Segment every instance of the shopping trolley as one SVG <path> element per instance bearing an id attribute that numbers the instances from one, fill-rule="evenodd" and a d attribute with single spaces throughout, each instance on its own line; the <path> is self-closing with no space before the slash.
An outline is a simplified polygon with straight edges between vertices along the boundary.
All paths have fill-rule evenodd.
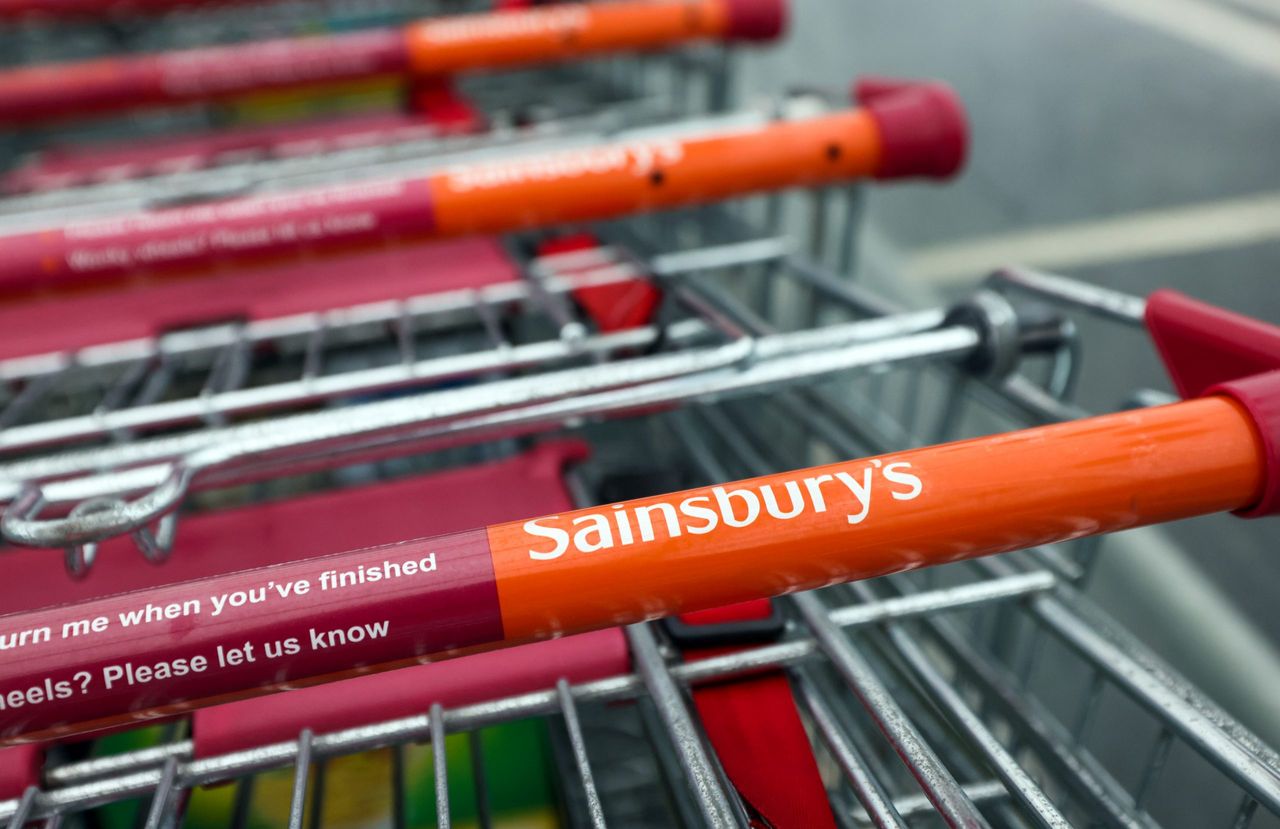
<path id="1" fill-rule="evenodd" d="M 85 22 L 100 23 L 121 18 L 145 19 L 165 16 L 177 11 L 199 11 L 216 14 L 225 13 L 228 7 L 240 5 L 237 0 L 230 2 L 208 2 L 204 0 L 75 0 L 71 3 L 64 0 L 9 0 L 0 6 L 0 21 L 31 26 Z M 466 3 L 461 0 L 453 0 L 440 5 L 451 8 L 466 7 Z M 497 3 L 498 7 L 522 7 L 529 4 L 521 2 Z M 259 5 L 266 7 L 273 5 L 269 0 Z"/>
<path id="2" fill-rule="evenodd" d="M 642 87 L 674 72 L 676 85 L 708 86 L 722 109 L 731 44 L 775 39 L 785 25 L 785 4 L 774 0 L 572 5 L 429 18 L 396 26 L 314 36 L 261 40 L 66 63 L 44 63 L 0 73 L 0 109 L 7 125 L 28 128 L 20 144 L 34 151 L 30 160 L 7 177 L 5 190 L 33 195 L 8 202 L 9 211 L 71 207 L 123 193 L 151 201 L 240 192 L 262 180 L 296 173 L 299 163 L 320 163 L 336 171 L 367 161 L 370 151 L 400 156 L 424 153 L 442 138 L 492 125 L 529 131 L 547 121 L 590 115 L 596 124 L 627 114 L 621 103 L 642 111 L 659 103 Z M 455 88 L 458 75 L 506 70 L 501 76 L 477 79 L 462 93 Z M 107 121 L 87 130 L 35 129 L 107 117 Z M 181 139 L 177 125 L 184 116 L 194 125 L 204 120 L 205 132 Z M 633 56 L 682 46 L 687 48 L 664 62 Z M 104 148 L 85 148 L 85 137 L 124 135 Z M 592 60 L 592 71 L 565 70 L 566 61 Z M 358 113 L 338 118 L 323 115 L 345 106 Z M 161 138 L 139 145 L 139 136 L 158 131 Z M 671 100 L 688 102 L 689 90 Z"/>
<path id="3" fill-rule="evenodd" d="M 181 331 L 217 323 L 224 332 L 242 338 L 296 324 L 286 318 L 335 312 L 357 304 L 384 303 L 361 314 L 410 315 L 423 291 L 471 288 L 502 294 L 516 275 L 492 240 L 474 239 L 475 234 L 635 212 L 798 182 L 866 178 L 948 177 L 957 169 L 964 152 L 963 116 L 953 95 L 939 84 L 866 82 L 858 87 L 862 107 L 815 112 L 812 98 L 797 101 L 809 111 L 783 111 L 780 118 L 747 111 L 708 133 L 705 125 L 625 133 L 604 144 L 585 143 L 551 153 L 464 165 L 450 164 L 432 176 L 337 185 L 236 201 L 70 223 L 50 231 L 31 231 L 5 236 L 1 281 L 20 296 L 0 311 L 0 354 L 10 358 L 11 379 L 25 383 L 59 383 L 56 367 L 68 361 L 133 362 L 135 351 L 185 339 Z M 228 403 L 240 410 L 270 406 L 275 392 L 210 387 L 195 405 L 205 414 Z M 313 384 L 313 397 L 332 396 L 340 387 Z M 137 252 L 129 263 L 109 260 L 120 250 Z M 425 239 L 460 239 L 432 247 L 419 246 Z M 161 419 L 186 418 L 170 405 Z M 13 448 L 23 441 L 21 429 L 9 432 Z M 375 281 L 358 274 L 380 273 Z M 414 381 L 412 372 L 396 382 Z"/>
<path id="4" fill-rule="evenodd" d="M 756 794 L 702 710 L 708 689 L 783 671 L 810 731 L 823 793 L 838 825 L 1268 825 L 1280 810 L 1280 762 L 1276 754 L 1110 620 L 1083 595 L 1102 530 L 1219 509 L 1267 509 L 1276 479 L 1259 447 L 1273 444 L 1270 331 L 1163 294 L 1149 303 L 1065 280 L 1011 270 L 959 307 L 904 311 L 845 277 L 857 257 L 857 190 L 825 189 L 599 223 L 570 240 L 526 232 L 511 247 L 528 277 L 512 295 L 474 291 L 425 297 L 408 312 L 303 318 L 247 341 L 224 333 L 190 341 L 184 366 L 144 355 L 51 373 L 57 382 L 15 395 L 16 422 L 64 430 L 21 447 L 26 456 L 2 464 L 5 537 L 34 549 L 10 554 L 61 575 L 62 556 L 87 578 L 65 588 L 92 597 L 98 573 L 183 565 L 183 534 L 241 509 L 331 494 L 333 510 L 360 485 L 387 486 L 479 462 L 526 466 L 540 434 L 575 433 L 594 448 L 566 471 L 564 491 L 584 513 L 553 504 L 528 533 L 531 511 L 493 532 L 395 548 L 419 563 L 435 549 L 442 560 L 483 537 L 512 554 L 502 630 L 527 638 L 626 621 L 625 652 L 611 639 L 586 671 L 537 688 L 433 690 L 360 717 L 361 694 L 350 695 L 334 730 L 308 722 L 284 740 L 272 727 L 291 728 L 289 697 L 322 693 L 337 683 L 234 704 L 271 712 L 257 720 L 221 715 L 236 736 L 208 753 L 201 730 L 107 757 L 58 759 L 68 749 L 15 748 L 2 815 L 19 823 L 142 796 L 149 827 L 172 821 L 194 787 L 232 780 L 245 802 L 264 771 L 291 767 L 289 825 L 324 821 L 329 765 L 355 752 L 427 741 L 439 824 L 460 809 L 445 737 L 512 721 L 551 717 L 562 812 L 572 825 L 744 825 L 761 819 Z M 1147 314 L 1186 396 L 1225 382 L 1240 403 L 1215 397 L 1092 420 L 1070 401 L 1080 346 L 1065 315 L 1072 307 L 1135 325 Z M 127 420 L 133 389 L 222 388 L 255 387 L 288 378 L 339 383 L 343 404 L 256 419 L 211 415 L 207 427 L 154 433 Z M 5 712 L 8 737 L 76 719 L 119 715 L 210 692 L 244 692 L 274 680 L 254 675 L 230 685 L 220 676 L 189 692 L 189 676 L 155 694 L 135 688 L 54 714 Z M 401 397 L 339 382 L 379 354 L 410 364 L 434 355 L 436 388 Z M 698 641 L 701 618 L 660 626 L 644 619 L 831 583 L 777 602 L 773 612 Z M 610 331 L 577 289 L 647 286 L 636 316 Z M 717 522 L 742 525 L 751 509 L 805 530 L 737 528 L 748 540 L 699 536 L 704 508 L 723 500 Z M 318 583 L 389 563 L 378 548 L 326 564 L 288 565 Z M 410 792 L 425 785 L 397 759 L 383 780 L 403 823 Z M 96 639 L 103 658 L 126 663 L 159 633 Z M 34 611 L 4 618 L 7 640 L 36 648 L 43 618 Z M 440 650 L 478 644 L 485 632 L 456 626 L 423 631 Z M 870 454 L 881 458 L 806 475 L 831 508 L 820 512 L 809 485 L 785 471 Z M 1205 361 L 1215 374 L 1197 374 L 1178 355 L 1216 341 L 1233 360 Z M 364 640 L 360 655 L 308 667 L 318 674 L 388 657 Z M 118 422 L 68 428 L 58 413 L 119 411 Z M 909 451 L 976 434 L 1061 422 L 1052 429 Z M 137 596 L 182 613 L 181 588 L 153 587 Z M 418 616 L 450 600 L 426 590 L 411 597 Z M 229 593 L 256 584 L 260 570 L 215 582 Z M 507 356 L 544 336 L 539 358 L 512 362 Z M 385 675 L 471 664 L 483 653 Z M 397 613 L 399 594 L 376 598 L 380 612 Z M 488 826 L 483 784 L 473 820 Z M 1002 557 L 969 559 L 975 553 L 1027 547 Z M 902 570 L 899 574 L 836 586 L 832 582 Z M 841 470 L 854 485 L 822 489 Z M 596 530 L 579 541 L 573 519 Z M 962 497 L 930 501 L 935 487 Z M 796 246 L 795 225 L 813 232 Z M 849 559 L 848 537 L 864 546 Z"/>

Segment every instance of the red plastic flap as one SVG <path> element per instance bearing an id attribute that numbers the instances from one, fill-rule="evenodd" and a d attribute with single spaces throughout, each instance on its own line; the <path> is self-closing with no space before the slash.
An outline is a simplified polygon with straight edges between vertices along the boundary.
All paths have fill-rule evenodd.
<path id="1" fill-rule="evenodd" d="M 468 238 L 421 245 L 394 247 L 340 258 L 227 272 L 195 278 L 161 278 L 84 290 L 31 295 L 0 306 L 0 359 L 62 351 L 157 335 L 167 330 L 235 319 L 255 320 L 322 311 L 437 292 L 517 281 L 519 277 L 506 252 L 492 239 Z"/>
<path id="2" fill-rule="evenodd" d="M 188 517 L 180 523 L 175 553 L 160 567 L 146 562 L 130 541 L 119 539 L 102 543 L 95 565 L 79 582 L 67 578 L 60 551 L 12 548 L 1 552 L 6 578 L 0 580 L 0 614 L 31 610 L 57 603 L 76 602 L 160 584 L 173 583 L 282 562 L 457 531 L 573 508 L 561 476 L 565 465 L 587 457 L 588 447 L 578 440 L 548 441 L 525 453 L 506 460 L 446 472 Z"/>
<path id="3" fill-rule="evenodd" d="M 1280 327 L 1199 301 L 1176 291 L 1166 289 L 1154 292 L 1147 300 L 1145 323 L 1179 393 L 1185 398 L 1200 396 L 1212 385 L 1255 375 L 1280 368 Z"/>
<path id="4" fill-rule="evenodd" d="M 648 324 L 661 301 L 661 294 L 652 284 L 644 280 L 629 280 L 616 283 L 576 289 L 572 294 L 586 312 L 595 320 L 600 330 L 606 333 L 634 328 Z"/>
<path id="5" fill-rule="evenodd" d="M 410 87 L 410 109 L 427 117 L 430 122 L 450 132 L 471 132 L 480 130 L 486 123 L 486 117 L 472 102 L 458 92 L 453 78 L 449 76 L 415 78 Z"/>
<path id="6" fill-rule="evenodd" d="M 824 785 L 786 675 L 778 670 L 695 686 L 691 692 L 706 732 L 728 776 L 742 798 L 761 819 L 750 825 L 794 829 L 832 829 L 836 826 Z M 758 599 L 682 614 L 679 620 L 694 627 L 766 619 L 774 613 L 770 599 Z M 686 648 L 683 655 L 687 661 L 696 661 L 742 650 L 740 645 Z"/>
<path id="7" fill-rule="evenodd" d="M 26 744 L 0 749 L 0 800 L 19 798 L 27 788 L 38 783 L 40 767 L 43 761 L 43 748 L 36 744 Z"/>
<path id="8" fill-rule="evenodd" d="M 573 289 L 572 295 L 582 308 L 596 323 L 600 331 L 607 333 L 650 324 L 661 302 L 661 291 L 648 280 L 638 278 L 601 285 Z M 591 249 L 599 246 L 599 241 L 593 234 L 585 232 L 546 240 L 538 248 L 539 254 L 545 256 Z"/>

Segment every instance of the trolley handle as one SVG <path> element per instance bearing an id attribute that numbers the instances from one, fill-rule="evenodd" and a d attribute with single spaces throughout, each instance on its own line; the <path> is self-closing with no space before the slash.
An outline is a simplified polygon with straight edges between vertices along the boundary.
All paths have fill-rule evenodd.
<path id="1" fill-rule="evenodd" d="M 0 74 L 0 123 L 18 126 L 77 119 L 151 107 L 210 101 L 245 94 L 389 75 L 439 76 L 480 69 L 499 69 L 578 59 L 593 56 L 668 48 L 695 41 L 764 41 L 778 37 L 786 26 L 786 0 L 625 0 L 607 3 L 576 3 L 506 12 L 428 19 L 397 29 L 381 29 L 336 36 L 295 38 L 19 69 Z"/>
<path id="2" fill-rule="evenodd" d="M 949 177 L 964 163 L 966 126 L 964 111 L 955 95 L 942 83 L 904 83 L 867 97 L 865 106 L 808 118 L 684 139 L 663 136 L 454 167 L 425 178 L 364 182 L 76 222 L 68 225 L 0 238 L 0 289 L 28 289 L 137 275 L 187 274 L 275 261 L 338 255 L 385 245 L 600 220 L 783 189 L 870 178 Z"/>
<path id="3" fill-rule="evenodd" d="M 1228 510 L 1254 515 L 1280 510 L 1275 494 L 1280 432 L 1280 329 L 1166 293 L 1153 296 L 1152 329 L 1185 393 L 1208 392 L 1198 399 L 570 512 L 429 539 L 296 562 L 0 618 L 0 633 L 22 656 L 0 662 L 0 690 L 8 705 L 0 714 L 0 741 L 19 742 L 77 733 L 208 705 L 220 698 L 266 694 L 283 684 L 313 684 L 360 672 L 404 666 L 427 656 L 532 641 L 1096 534 Z M 1195 344 L 1235 356 L 1233 366 L 1206 360 L 1189 367 L 1178 348 Z M 179 625 L 125 623 L 147 608 Z M 53 631 L 69 631 L 81 647 L 59 646 Z M 1263 372 L 1245 377 L 1247 355 Z"/>
<path id="4" fill-rule="evenodd" d="M 1057 304 L 1072 306 L 1098 316 L 1147 329 L 1180 396 L 1185 399 L 1213 395 L 1229 397 L 1245 409 L 1255 424 L 1262 451 L 1265 485 L 1256 503 L 1236 511 L 1245 518 L 1272 515 L 1280 511 L 1280 328 L 1219 308 L 1167 289 L 1158 290 L 1145 300 L 1115 290 L 1021 268 L 1004 268 L 987 279 L 992 288 L 1014 288 Z"/>
<path id="5" fill-rule="evenodd" d="M 1260 459 L 1264 482 L 1257 499 L 1234 510 L 1240 516 L 1251 518 L 1280 514 L 1280 328 L 1204 303 L 1173 290 L 1161 289 L 1147 299 L 1144 321 L 1179 394 L 1184 398 L 1226 397 L 1244 409 L 1253 425 L 1260 445 Z"/>

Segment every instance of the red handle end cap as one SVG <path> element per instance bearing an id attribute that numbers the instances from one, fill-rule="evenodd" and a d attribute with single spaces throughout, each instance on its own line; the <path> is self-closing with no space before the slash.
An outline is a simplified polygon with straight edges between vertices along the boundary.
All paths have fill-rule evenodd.
<path id="1" fill-rule="evenodd" d="M 962 102 L 951 87 L 941 82 L 923 82 L 881 77 L 868 77 L 857 80 L 854 90 L 855 101 L 868 110 L 879 126 L 882 144 L 882 158 L 875 176 L 880 179 L 915 177 L 947 179 L 957 174 L 964 165 L 968 149 L 968 122 Z"/>
<path id="2" fill-rule="evenodd" d="M 788 0 L 725 0 L 728 18 L 727 36 L 732 39 L 752 41 L 769 41 L 779 38 L 787 29 L 789 4 Z"/>

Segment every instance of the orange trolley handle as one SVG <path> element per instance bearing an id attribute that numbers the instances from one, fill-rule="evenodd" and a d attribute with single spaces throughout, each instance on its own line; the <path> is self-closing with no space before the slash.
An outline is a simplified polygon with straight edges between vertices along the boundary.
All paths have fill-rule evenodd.
<path id="1" fill-rule="evenodd" d="M 196 707 L 438 659 L 449 655 L 657 618 L 1007 551 L 1222 511 L 1276 512 L 1280 430 L 1280 330 L 1164 292 L 1153 297 L 1150 326 L 1181 387 L 1210 383 L 1198 399 L 677 492 L 394 545 L 327 556 L 0 617 L 0 744 L 62 737 L 184 712 Z M 1185 356 L 1197 345 L 1231 357 L 1228 366 Z"/>
<path id="2" fill-rule="evenodd" d="M 40 288 L 64 282 L 194 272 L 345 253 L 352 250 L 470 234 L 500 233 L 571 222 L 591 221 L 786 188 L 869 178 L 948 177 L 960 170 L 967 149 L 964 110 L 949 88 L 941 84 L 879 80 L 859 87 L 861 107 L 811 118 L 681 140 L 659 137 L 460 166 L 424 178 L 358 183 L 84 221 L 0 239 L 0 290 Z"/>
<path id="3" fill-rule="evenodd" d="M 484 68 L 491 69 L 569 60 L 596 55 L 659 49 L 699 40 L 770 40 L 785 29 L 787 0 L 622 0 L 608 3 L 576 3 L 521 10 L 430 19 L 399 29 L 382 29 L 337 36 L 295 38 L 29 68 L 0 73 L 0 122 L 11 127 L 158 106 L 213 100 L 243 94 L 376 77 L 410 74 L 437 76 Z"/>

